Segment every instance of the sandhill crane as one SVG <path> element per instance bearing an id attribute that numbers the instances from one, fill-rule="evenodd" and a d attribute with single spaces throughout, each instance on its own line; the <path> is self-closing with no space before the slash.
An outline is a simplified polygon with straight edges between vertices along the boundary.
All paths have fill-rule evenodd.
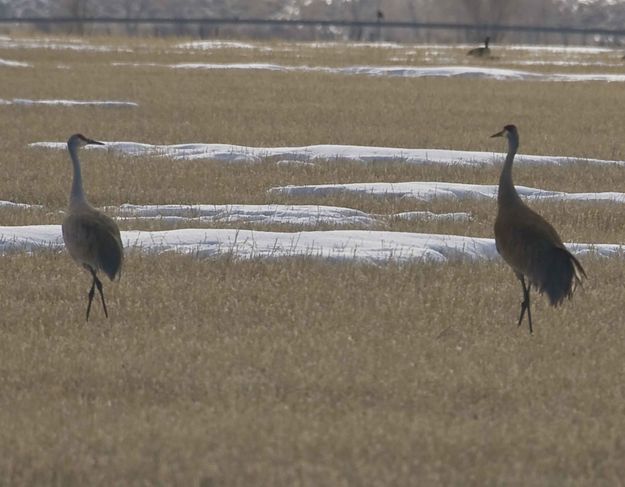
<path id="1" fill-rule="evenodd" d="M 491 52 L 489 47 L 490 37 L 486 36 L 484 43 L 484 47 L 480 47 L 476 48 L 470 50 L 467 54 L 468 55 L 476 57 L 490 57 Z"/>
<path id="2" fill-rule="evenodd" d="M 503 258 L 513 269 L 523 288 L 523 298 L 518 326 L 522 321 L 527 310 L 530 334 L 533 332 L 530 305 L 530 289 L 533 284 L 541 294 L 546 293 L 552 306 L 557 306 L 562 303 L 565 297 L 571 297 L 577 285 L 586 275 L 580 263 L 566 248 L 555 229 L 542 217 L 522 202 L 513 184 L 512 175 L 513 160 L 519 145 L 518 129 L 513 125 L 506 125 L 502 130 L 491 137 L 506 137 L 508 141 L 508 153 L 500 176 L 497 201 L 498 211 L 494 226 L 495 238 L 497 250 Z"/>
<path id="3" fill-rule="evenodd" d="M 73 179 L 69 201 L 68 213 L 62 224 L 62 231 L 65 245 L 74 261 L 85 268 L 92 275 L 92 283 L 88 296 L 88 303 L 86 315 L 88 321 L 91 306 L 96 286 L 100 295 L 105 315 L 108 319 L 108 314 L 102 288 L 102 284 L 97 275 L 98 271 L 102 270 L 111 280 L 120 275 L 123 258 L 123 247 L 118 226 L 112 219 L 97 210 L 88 202 L 83 189 L 80 163 L 77 153 L 78 148 L 90 144 L 104 145 L 103 143 L 87 138 L 80 134 L 74 134 L 69 139 L 67 143 L 73 167 Z"/>

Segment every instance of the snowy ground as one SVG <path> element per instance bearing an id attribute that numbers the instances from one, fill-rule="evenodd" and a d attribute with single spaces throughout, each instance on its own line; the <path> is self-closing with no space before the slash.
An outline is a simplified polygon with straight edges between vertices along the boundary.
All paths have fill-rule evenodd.
<path id="1" fill-rule="evenodd" d="M 343 225 L 371 225 L 377 222 L 376 218 L 364 212 L 354 209 L 329 206 L 305 205 L 158 205 L 139 205 L 125 204 L 118 208 L 106 207 L 107 212 L 112 212 L 126 219 L 155 219 L 167 222 L 187 221 L 204 222 L 238 222 L 264 224 L 284 224 L 303 225 L 307 226 L 320 224 Z"/>
<path id="2" fill-rule="evenodd" d="M 161 205 L 141 205 L 125 204 L 120 207 L 107 207 L 103 209 L 108 213 L 116 215 L 118 219 L 131 220 L 157 220 L 165 222 L 230 223 L 235 222 L 273 225 L 274 224 L 285 224 L 305 226 L 312 226 L 322 224 L 371 226 L 391 219 L 436 221 L 469 221 L 472 217 L 468 212 L 436 213 L 428 211 L 405 212 L 387 215 L 371 214 L 349 208 L 319 205 L 281 205 L 277 204 L 263 205 L 181 205 L 177 204 Z"/>
<path id="3" fill-rule="evenodd" d="M 502 161 L 506 154 L 493 152 L 464 151 L 433 149 L 417 149 L 340 145 L 317 145 L 297 147 L 253 147 L 223 144 L 204 144 L 200 143 L 172 145 L 154 145 L 134 142 L 108 141 L 105 146 L 88 146 L 87 150 L 107 150 L 129 156 L 157 156 L 180 160 L 208 159 L 229 162 L 260 162 L 263 158 L 276 157 L 303 162 L 321 160 L 346 159 L 363 163 L 404 161 L 408 163 L 421 164 L 465 165 L 491 165 Z M 625 165 L 625 161 L 617 161 L 557 156 L 529 155 L 518 154 L 515 159 L 515 164 L 560 165 L 578 162 L 597 164 L 614 164 Z M 33 147 L 61 150 L 67 150 L 66 142 L 36 142 L 29 145 Z M 484 134 L 484 139 L 488 138 L 492 134 Z M 493 132 L 499 128 L 495 127 Z"/>
<path id="4" fill-rule="evenodd" d="M 384 215 L 380 214 L 370 214 L 350 208 L 320 205 L 284 205 L 280 204 L 254 205 L 237 204 L 219 205 L 200 204 L 196 205 L 172 204 L 146 205 L 124 204 L 120 206 L 108 206 L 101 209 L 118 220 L 137 221 L 155 220 L 166 223 L 245 223 L 252 224 L 313 226 L 321 224 L 340 226 L 372 226 L 392 220 L 433 221 L 469 221 L 473 218 L 469 212 L 436 213 L 429 211 L 415 211 Z M 42 205 L 33 205 L 0 200 L 0 208 L 14 210 L 42 209 Z"/>
<path id="5" fill-rule="evenodd" d="M 103 45 L 99 44 L 97 45 L 88 43 L 83 39 L 71 39 L 63 38 L 62 40 L 51 38 L 16 38 L 0 36 L 0 49 L 35 49 L 58 50 L 84 51 L 101 52 L 132 52 L 131 48 Z"/>
<path id="6" fill-rule="evenodd" d="M 407 77 L 439 77 L 450 78 L 454 77 L 505 80 L 550 81 L 576 82 L 591 81 L 625 82 L 625 74 L 605 73 L 542 73 L 502 68 L 493 68 L 477 66 L 374 66 L 367 65 L 338 67 L 322 66 L 288 65 L 265 63 L 172 63 L 168 64 L 156 63 L 140 63 L 114 62 L 112 66 L 137 67 L 150 67 L 176 69 L 233 70 L 255 70 L 281 72 L 320 72 L 330 74 L 380 76 Z"/>
<path id="7" fill-rule="evenodd" d="M 493 239 L 446 235 L 394 232 L 351 230 L 297 232 L 293 233 L 222 229 L 182 229 L 178 230 L 148 232 L 140 231 L 122 231 L 122 238 L 125 247 L 149 253 L 176 252 L 202 257 L 229 255 L 240 258 L 309 256 L 336 259 L 355 259 L 376 262 L 416 260 L 442 262 L 457 260 L 478 260 L 499 258 Z M 25 226 L 0 227 L 0 253 L 15 251 L 32 251 L 63 248 L 61 228 L 58 224 Z M 577 254 L 591 253 L 606 256 L 622 255 L 622 247 L 617 244 L 568 244 L 570 249 Z"/>
<path id="8" fill-rule="evenodd" d="M 120 107 L 138 107 L 138 103 L 127 101 L 105 100 L 77 100 L 55 99 L 30 99 L 14 98 L 12 99 L 0 99 L 0 105 L 34 105 L 57 106 L 87 106 L 119 108 Z"/>
<path id="9" fill-rule="evenodd" d="M 0 208 L 5 209 L 29 209 L 42 208 L 42 206 L 40 205 L 34 205 L 22 203 L 17 203 L 10 201 L 0 200 Z"/>
<path id="10" fill-rule="evenodd" d="M 348 48 L 354 49 L 371 48 L 403 50 L 425 50 L 429 51 L 436 50 L 470 49 L 476 47 L 476 44 L 416 44 L 389 42 L 311 42 L 279 43 L 271 46 L 260 43 L 252 43 L 221 40 L 202 40 L 176 44 L 176 47 L 183 49 L 198 50 L 214 50 L 227 48 L 238 49 L 277 49 L 275 50 L 310 48 L 325 49 Z M 572 55 L 587 54 L 618 53 L 622 50 L 607 47 L 589 46 L 536 45 L 501 45 L 497 44 L 492 49 L 508 51 L 522 51 L 529 52 Z"/>
<path id="11" fill-rule="evenodd" d="M 32 65 L 28 63 L 24 62 L 17 61 L 4 59 L 0 59 L 0 67 L 32 67 Z"/>
<path id="12" fill-rule="evenodd" d="M 269 190 L 270 193 L 292 196 L 323 196 L 346 192 L 378 196 L 407 197 L 425 201 L 444 198 L 451 199 L 477 198 L 496 199 L 498 186 L 492 185 L 470 184 L 429 181 L 428 182 L 368 183 L 334 184 L 310 185 L 274 187 Z M 516 188 L 520 196 L 537 200 L 568 201 L 603 201 L 621 203 L 625 203 L 625 193 L 615 192 L 581 193 L 571 193 L 556 191 L 552 191 L 516 185 Z"/>

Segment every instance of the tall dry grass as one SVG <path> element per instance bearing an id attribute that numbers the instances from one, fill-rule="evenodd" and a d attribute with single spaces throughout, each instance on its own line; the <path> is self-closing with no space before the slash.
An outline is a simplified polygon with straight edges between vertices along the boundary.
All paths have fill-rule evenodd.
<path id="1" fill-rule="evenodd" d="M 622 261 L 584 260 L 594 279 L 559 311 L 547 307 L 545 300 L 535 299 L 536 335 L 515 327 L 521 290 L 509 270 L 498 264 L 392 265 L 337 264 L 310 259 L 264 261 L 194 260 L 185 257 L 130 255 L 120 284 L 105 284 L 111 317 L 107 322 L 97 307 L 89 324 L 83 323 L 88 280 L 65 255 L 47 254 L 4 256 L 1 262 L 3 375 L 0 473 L 10 485 L 58 483 L 64 485 L 156 484 L 215 485 L 412 485 L 416 482 L 463 485 L 564 483 L 578 485 L 616 482 L 622 475 L 623 392 L 621 385 L 623 270 Z"/>

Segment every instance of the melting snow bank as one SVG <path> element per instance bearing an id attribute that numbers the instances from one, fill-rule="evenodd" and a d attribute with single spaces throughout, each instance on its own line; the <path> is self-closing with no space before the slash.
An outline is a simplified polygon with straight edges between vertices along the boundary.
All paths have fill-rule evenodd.
<path id="1" fill-rule="evenodd" d="M 32 67 L 32 64 L 24 62 L 9 60 L 4 59 L 0 59 L 0 67 L 4 66 L 5 67 Z"/>
<path id="2" fill-rule="evenodd" d="M 364 163 L 401 161 L 416 164 L 471 165 L 492 165 L 502 160 L 506 155 L 502 153 L 432 149 L 419 149 L 342 145 L 316 145 L 296 147 L 254 147 L 223 144 L 204 144 L 200 143 L 171 145 L 155 145 L 133 142 L 106 142 L 106 146 L 86 146 L 90 150 L 107 150 L 129 156 L 156 156 L 170 158 L 176 160 L 189 160 L 204 159 L 231 162 L 260 162 L 263 158 L 276 157 L 291 161 L 307 161 L 344 159 Z M 577 162 L 597 164 L 614 164 L 625 165 L 625 161 L 618 161 L 558 156 L 526 155 L 520 154 L 515 157 L 515 164 L 562 165 Z M 31 147 L 66 150 L 66 142 L 36 142 L 30 144 Z"/>
<path id="3" fill-rule="evenodd" d="M 103 52 L 133 52 L 131 48 L 101 45 L 96 45 L 87 43 L 82 39 L 73 39 L 61 38 L 57 39 L 47 38 L 22 38 L 0 37 L 0 49 L 39 49 L 62 50 L 82 51 Z"/>
<path id="4" fill-rule="evenodd" d="M 348 192 L 359 194 L 378 196 L 404 197 L 427 201 L 440 198 L 459 199 L 470 198 L 497 199 L 498 185 L 487 185 L 439 182 L 410 182 L 388 183 L 372 183 L 330 184 L 275 187 L 268 190 L 270 193 L 292 196 L 323 196 Z M 605 201 L 621 203 L 625 203 L 625 193 L 613 192 L 585 193 L 570 193 L 520 186 L 514 186 L 521 197 L 542 200 L 569 201 Z"/>
<path id="5" fill-rule="evenodd" d="M 370 215 L 361 211 L 348 208 L 314 205 L 139 205 L 125 204 L 117 209 L 113 207 L 104 208 L 108 211 L 117 211 L 119 215 L 125 218 L 154 219 L 171 222 L 182 221 L 215 222 L 237 222 L 275 224 L 315 225 L 320 223 L 338 225 L 373 225 L 377 220 Z"/>
<path id="6" fill-rule="evenodd" d="M 212 40 L 208 41 L 196 41 L 181 43 L 174 46 L 183 49 L 207 50 L 220 49 L 262 49 L 271 50 L 271 48 L 267 46 L 263 46 L 259 44 L 254 44 L 241 42 L 221 40 Z"/>
<path id="7" fill-rule="evenodd" d="M 445 235 L 374 231 L 341 230 L 287 233 L 223 229 L 181 229 L 169 231 L 148 232 L 136 231 L 123 231 L 122 237 L 125 247 L 153 253 L 176 252 L 201 257 L 209 257 L 227 254 L 242 258 L 308 256 L 335 259 L 361 260 L 377 262 L 415 260 L 441 262 L 456 260 L 490 260 L 498 257 L 493 239 Z M 44 249 L 60 249 L 63 245 L 60 225 L 55 225 L 0 227 L 0 253 L 15 251 L 32 251 Z M 577 254 L 593 253 L 603 256 L 613 256 L 622 255 L 622 246 L 615 244 L 568 244 L 571 251 Z"/>
<path id="8" fill-rule="evenodd" d="M 436 77 L 451 78 L 455 77 L 503 80 L 563 81 L 573 82 L 584 81 L 608 81 L 621 82 L 625 81 L 625 74 L 601 73 L 577 74 L 573 73 L 542 73 L 501 68 L 493 68 L 474 66 L 353 66 L 339 67 L 273 64 L 269 63 L 177 63 L 169 64 L 116 62 L 112 66 L 151 67 L 177 69 L 226 70 L 257 70 L 290 73 L 291 72 L 317 72 L 331 74 L 404 77 Z"/>
<path id="9" fill-rule="evenodd" d="M 0 209 L 27 209 L 44 208 L 40 205 L 34 205 L 22 203 L 17 203 L 10 201 L 0 200 Z"/>
<path id="10" fill-rule="evenodd" d="M 10 100 L 6 99 L 0 99 L 0 105 L 42 105 L 65 106 L 97 106 L 117 108 L 118 107 L 137 107 L 139 106 L 136 102 L 123 101 L 89 100 L 80 100 L 48 99 L 50 100 L 44 99 L 35 100 L 27 99 L 15 98 Z"/>
<path id="11" fill-rule="evenodd" d="M 404 212 L 391 215 L 395 219 L 412 221 L 416 220 L 437 221 L 469 221 L 473 219 L 471 213 L 465 212 L 438 213 L 434 213 L 430 211 L 412 211 L 408 212 Z"/>
<path id="12" fill-rule="evenodd" d="M 141 205 L 125 204 L 119 207 L 105 207 L 104 210 L 110 213 L 117 213 L 119 219 L 129 220 L 133 219 L 156 220 L 172 223 L 184 221 L 191 221 L 207 223 L 240 222 L 262 224 L 285 224 L 311 226 L 320 224 L 341 225 L 363 225 L 370 226 L 390 218 L 403 220 L 448 221 L 469 221 L 472 217 L 470 213 L 463 212 L 447 213 L 435 213 L 428 211 L 417 211 L 400 213 L 388 215 L 373 215 L 351 208 L 317 205 L 186 205 L 173 204 L 169 205 Z"/>

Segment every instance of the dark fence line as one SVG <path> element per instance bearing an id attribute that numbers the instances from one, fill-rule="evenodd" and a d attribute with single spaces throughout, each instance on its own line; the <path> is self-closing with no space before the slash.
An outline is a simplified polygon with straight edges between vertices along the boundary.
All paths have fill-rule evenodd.
<path id="1" fill-rule="evenodd" d="M 197 25 L 236 25 L 298 27 L 302 26 L 321 27 L 379 28 L 390 29 L 478 31 L 495 33 L 502 32 L 555 34 L 567 34 L 588 36 L 597 35 L 604 36 L 621 37 L 625 36 L 625 29 L 591 28 L 559 26 L 503 25 L 436 22 L 412 22 L 385 20 L 371 21 L 300 19 L 289 20 L 256 18 L 163 18 L 159 17 L 141 18 L 93 17 L 53 17 L 49 18 L 33 17 L 9 17 L 0 19 L 0 23 L 7 24 L 129 24 L 137 25 L 144 24 Z"/>

